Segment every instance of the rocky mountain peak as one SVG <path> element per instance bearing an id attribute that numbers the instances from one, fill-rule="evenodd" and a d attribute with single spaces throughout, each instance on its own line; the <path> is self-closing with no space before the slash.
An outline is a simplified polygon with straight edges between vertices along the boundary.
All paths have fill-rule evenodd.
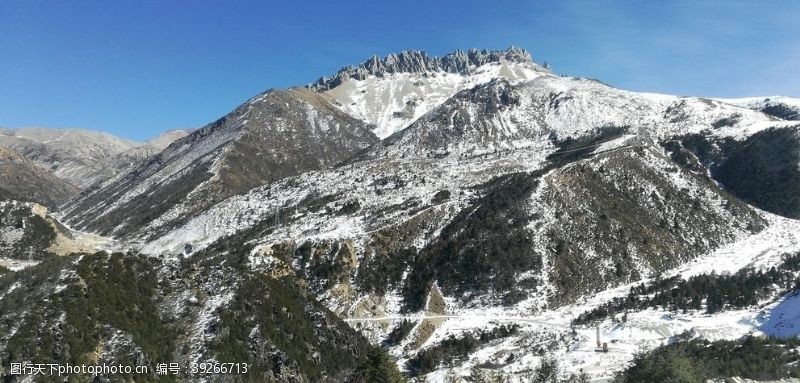
<path id="1" fill-rule="evenodd" d="M 323 77 L 308 87 L 320 91 L 324 91 L 334 88 L 347 79 L 363 80 L 372 75 L 380 77 L 395 73 L 419 73 L 442 72 L 464 74 L 471 74 L 474 69 L 488 63 L 498 62 L 533 63 L 532 55 L 524 49 L 513 46 L 507 49 L 494 51 L 482 49 L 457 50 L 440 57 L 428 55 L 426 52 L 418 50 L 407 50 L 397 53 L 392 53 L 383 58 L 376 55 L 371 57 L 364 62 L 356 66 L 348 66 L 341 69 L 331 78 Z"/>

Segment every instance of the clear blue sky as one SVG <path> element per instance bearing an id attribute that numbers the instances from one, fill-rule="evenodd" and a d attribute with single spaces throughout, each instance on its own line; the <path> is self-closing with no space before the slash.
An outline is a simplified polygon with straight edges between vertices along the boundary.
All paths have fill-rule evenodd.
<path id="1" fill-rule="evenodd" d="M 254 94 L 269 88 L 305 84 L 348 64 L 356 64 L 372 54 L 382 55 L 405 49 L 421 49 L 437 56 L 458 48 L 503 49 L 513 44 L 530 50 L 536 61 L 548 61 L 557 73 L 595 78 L 624 89 L 720 97 L 779 94 L 800 97 L 800 1 L 588 1 L 584 2 L 476 1 L 305 1 L 73 1 L 3 0 L 0 4 L 0 126 L 77 127 L 104 131 L 134 139 L 143 139 L 168 129 L 201 126 L 220 117 Z"/>

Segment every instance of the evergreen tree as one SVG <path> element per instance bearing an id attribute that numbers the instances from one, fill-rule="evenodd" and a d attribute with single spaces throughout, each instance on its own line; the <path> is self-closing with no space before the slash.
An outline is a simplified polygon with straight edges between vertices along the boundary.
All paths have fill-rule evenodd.
<path id="1" fill-rule="evenodd" d="M 501 373 L 494 371 L 485 369 L 481 369 L 477 367 L 473 367 L 470 373 L 469 380 L 476 383 L 504 383 L 508 382 L 508 378 Z"/>
<path id="2" fill-rule="evenodd" d="M 372 348 L 366 357 L 359 365 L 349 381 L 351 383 L 402 383 L 406 381 L 403 376 L 399 371 L 395 363 L 390 356 L 388 356 L 384 350 L 380 348 Z"/>
<path id="3" fill-rule="evenodd" d="M 534 370 L 531 380 L 534 383 L 558 383 L 557 376 L 558 378 L 558 368 L 557 361 L 553 358 L 549 356 L 545 356 L 542 360 L 541 364 Z"/>
<path id="4" fill-rule="evenodd" d="M 563 383 L 588 383 L 590 382 L 589 378 L 587 374 L 581 370 L 578 374 L 571 374 L 567 380 Z"/>

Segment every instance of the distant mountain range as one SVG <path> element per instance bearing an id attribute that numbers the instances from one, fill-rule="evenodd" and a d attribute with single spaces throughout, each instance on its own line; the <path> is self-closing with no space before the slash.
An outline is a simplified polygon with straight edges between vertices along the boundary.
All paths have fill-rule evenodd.
<path id="1" fill-rule="evenodd" d="M 34 172 L 47 173 L 61 180 L 63 184 L 53 189 L 51 196 L 39 194 L 32 199 L 54 207 L 72 197 L 80 190 L 84 190 L 109 179 L 132 168 L 139 162 L 163 150 L 174 140 L 189 134 L 192 130 L 175 130 L 166 132 L 150 140 L 140 143 L 116 137 L 107 133 L 73 129 L 21 128 L 19 129 L 0 129 L 0 147 L 13 151 L 30 161 L 32 165 L 39 168 Z M 42 193 L 48 193 L 49 187 L 43 184 Z"/>
<path id="2" fill-rule="evenodd" d="M 629 92 L 591 79 L 562 76 L 537 63 L 526 50 L 511 48 L 503 51 L 467 50 L 434 57 L 417 50 L 375 57 L 304 86 L 264 91 L 200 130 L 175 132 L 145 143 L 133 143 L 100 133 L 30 129 L 1 133 L 0 194 L 6 218 L 0 222 L 0 248 L 8 271 L 0 276 L 0 362 L 48 359 L 60 362 L 249 362 L 254 368 L 244 377 L 227 374 L 218 381 L 402 381 L 401 375 L 432 381 L 611 381 L 658 381 L 664 377 L 689 376 L 688 381 L 731 378 L 778 379 L 800 375 L 792 338 L 800 334 L 796 301 L 800 239 L 800 100 L 777 96 L 734 100 Z M 43 212 L 34 202 L 59 209 L 54 215 Z M 746 363 L 744 355 L 758 355 L 762 363 Z M 113 301 L 115 311 L 97 304 Z M 89 256 L 87 248 L 107 251 Z"/>

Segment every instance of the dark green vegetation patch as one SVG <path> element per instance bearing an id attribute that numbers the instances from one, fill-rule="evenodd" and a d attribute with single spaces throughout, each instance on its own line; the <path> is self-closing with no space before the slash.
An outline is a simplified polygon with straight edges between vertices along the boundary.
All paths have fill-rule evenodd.
<path id="1" fill-rule="evenodd" d="M 2 357 L 3 365 L 8 366 L 12 362 L 31 361 L 35 363 L 80 364 L 97 364 L 99 355 L 97 351 L 101 342 L 108 341 L 118 330 L 130 335 L 138 349 L 129 354 L 120 356 L 115 362 L 130 366 L 147 365 L 154 369 L 156 363 L 172 361 L 173 341 L 164 335 L 170 333 L 169 329 L 162 323 L 153 299 L 157 284 L 153 267 L 156 259 L 115 254 L 96 253 L 91 255 L 85 255 L 74 265 L 75 257 L 52 258 L 12 276 L 26 291 L 14 290 L 12 296 L 2 299 L 2 305 L 21 304 L 15 310 L 26 306 L 30 309 L 19 316 L 24 319 L 8 341 Z M 59 274 L 74 267 L 76 281 L 59 281 Z M 50 289 L 58 283 L 68 283 L 61 291 L 52 296 L 48 296 Z M 156 375 L 136 375 L 137 381 L 155 381 Z M 18 295 L 25 298 L 25 304 L 11 297 Z M 3 331 L 9 328 L 4 322 Z"/>
<path id="2" fill-rule="evenodd" d="M 765 270 L 755 271 L 751 269 L 744 269 L 730 275 L 707 274 L 695 276 L 685 280 L 678 276 L 656 281 L 649 285 L 642 284 L 633 288 L 626 297 L 616 298 L 594 309 L 581 314 L 574 320 L 574 324 L 584 324 L 604 319 L 619 313 L 659 307 L 673 311 L 699 310 L 705 308 L 706 313 L 713 313 L 726 309 L 750 307 L 757 305 L 759 300 L 783 294 L 800 289 L 800 282 L 797 278 L 797 274 L 800 270 L 800 253 L 785 258 L 781 265 Z"/>
<path id="3" fill-rule="evenodd" d="M 408 361 L 406 366 L 414 376 L 428 373 L 437 369 L 442 363 L 446 362 L 450 365 L 454 365 L 460 360 L 464 358 L 480 346 L 494 340 L 508 337 L 517 334 L 519 330 L 519 325 L 506 325 L 489 330 L 481 330 L 475 333 L 466 333 L 464 336 L 457 338 L 451 335 L 449 338 L 443 340 L 436 345 L 421 351 L 413 358 Z"/>
<path id="4" fill-rule="evenodd" d="M 722 379 L 732 377 L 739 377 L 761 381 L 800 377 L 800 356 L 796 350 L 800 345 L 800 341 L 796 339 L 783 340 L 748 336 L 742 340 L 709 342 L 704 340 L 681 340 L 670 345 L 660 347 L 652 351 L 636 356 L 632 365 L 616 377 L 615 383 L 665 382 L 686 383 L 704 383 L 710 379 Z"/>
<path id="5" fill-rule="evenodd" d="M 306 377 L 312 381 L 342 380 L 347 373 L 355 369 L 357 361 L 367 355 L 369 346 L 364 338 L 357 334 L 318 303 L 311 303 L 290 280 L 279 281 L 259 274 L 251 274 L 245 276 L 232 303 L 222 311 L 218 331 L 221 335 L 211 346 L 221 362 L 248 362 L 253 365 L 247 381 L 262 382 L 281 376 L 288 376 L 289 372 Z"/>
<path id="6" fill-rule="evenodd" d="M 56 231 L 45 219 L 38 215 L 33 214 L 30 206 L 18 203 L 10 203 L 0 206 L 0 231 L 22 231 L 19 240 L 6 244 L 0 236 L 0 256 L 8 258 L 31 260 L 39 260 L 54 256 L 46 249 L 56 240 Z"/>
<path id="7" fill-rule="evenodd" d="M 735 196 L 764 210 L 791 218 L 800 218 L 800 169 L 797 165 L 800 161 L 800 126 L 789 128 L 771 128 L 754 134 L 743 141 L 716 139 L 704 134 L 693 134 L 680 137 L 668 144 L 667 148 L 677 162 L 695 171 L 699 164 L 682 151 L 688 150 L 694 157 L 711 170 L 711 175 Z"/>
<path id="8" fill-rule="evenodd" d="M 535 280 L 516 281 L 516 276 L 525 271 L 540 268 L 541 257 L 533 251 L 533 241 L 525 226 L 529 218 L 525 208 L 528 199 L 538 183 L 538 174 L 517 173 L 497 178 L 487 186 L 489 190 L 470 208 L 462 210 L 441 232 L 440 236 L 419 252 L 403 285 L 404 308 L 409 311 L 416 311 L 423 307 L 429 289 L 433 281 L 437 281 L 446 295 L 458 296 L 477 291 L 486 291 L 508 303 L 514 303 L 522 299 L 524 291 L 537 285 Z"/>

